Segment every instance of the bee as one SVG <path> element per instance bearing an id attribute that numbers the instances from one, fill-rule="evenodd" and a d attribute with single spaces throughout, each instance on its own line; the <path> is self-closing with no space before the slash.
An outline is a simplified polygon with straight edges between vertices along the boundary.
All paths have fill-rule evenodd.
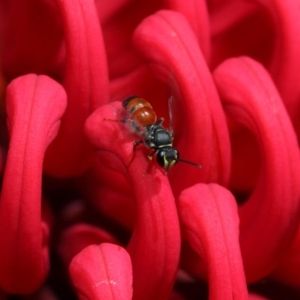
<path id="1" fill-rule="evenodd" d="M 152 159 L 154 155 L 158 164 L 158 165 L 164 169 L 166 174 L 168 173 L 169 169 L 179 162 L 183 162 L 194 166 L 198 168 L 202 168 L 199 164 L 180 158 L 179 151 L 173 147 L 173 135 L 172 131 L 165 129 L 163 126 L 164 119 L 162 118 L 157 119 L 157 116 L 150 103 L 144 99 L 136 96 L 130 96 L 123 101 L 122 105 L 125 110 L 126 114 L 125 118 L 120 121 L 126 123 L 130 126 L 131 130 L 138 134 L 143 139 L 134 142 L 134 150 L 139 145 L 143 144 L 148 148 L 154 150 L 148 155 L 148 159 Z"/>

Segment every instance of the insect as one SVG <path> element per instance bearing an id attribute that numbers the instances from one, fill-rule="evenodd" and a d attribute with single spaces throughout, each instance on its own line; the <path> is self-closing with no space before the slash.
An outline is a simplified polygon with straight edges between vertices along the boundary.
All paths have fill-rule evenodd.
<path id="1" fill-rule="evenodd" d="M 178 162 L 183 162 L 194 166 L 201 169 L 201 165 L 181 158 L 177 149 L 173 147 L 173 135 L 172 131 L 166 129 L 161 125 L 165 119 L 161 118 L 157 120 L 157 116 L 150 103 L 144 99 L 136 96 L 130 96 L 123 101 L 122 105 L 126 112 L 126 116 L 121 122 L 129 124 L 130 128 L 139 135 L 143 139 L 134 142 L 134 150 L 138 145 L 143 144 L 148 148 L 154 150 L 148 155 L 148 159 L 152 159 L 154 155 L 158 164 L 158 165 L 164 169 L 166 174 L 167 174 L 170 168 L 174 166 Z"/>

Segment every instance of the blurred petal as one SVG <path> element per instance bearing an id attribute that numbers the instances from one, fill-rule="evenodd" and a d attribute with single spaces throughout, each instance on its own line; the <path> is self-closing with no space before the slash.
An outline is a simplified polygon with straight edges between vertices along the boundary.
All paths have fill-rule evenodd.
<path id="1" fill-rule="evenodd" d="M 102 23 L 104 41 L 107 55 L 107 59 L 109 70 L 109 78 L 113 80 L 119 77 L 125 76 L 141 65 L 141 59 L 137 54 L 132 44 L 132 36 L 133 32 L 138 25 L 144 18 L 153 13 L 161 7 L 161 0 L 156 0 L 144 2 L 132 0 L 126 2 L 124 6 L 117 7 L 120 0 L 114 0 L 113 3 L 116 4 L 116 9 L 115 13 Z M 106 5 L 104 7 L 105 10 Z"/>
<path id="2" fill-rule="evenodd" d="M 247 19 L 248 16 L 256 9 L 256 5 L 251 2 L 235 0 L 229 0 L 231 1 L 226 1 L 226 5 L 224 5 L 224 1 L 217 2 L 219 1 L 210 1 L 209 5 L 210 13 L 211 31 L 211 35 L 214 37 L 221 34 L 228 33 L 232 26 L 236 25 L 243 20 Z M 225 49 L 225 47 L 222 49 L 213 49 L 213 51 L 221 51 Z"/>
<path id="3" fill-rule="evenodd" d="M 278 0 L 256 0 L 270 16 L 272 18 L 272 22 L 274 34 L 274 44 L 272 49 L 272 53 L 269 70 L 280 93 L 293 122 L 298 121 L 300 108 L 300 90 L 299 79 L 300 59 L 299 55 L 300 49 L 300 38 L 299 34 L 300 28 L 299 15 L 300 9 L 300 5 L 298 1 L 288 0 L 284 1 Z"/>
<path id="4" fill-rule="evenodd" d="M 86 196 L 101 213 L 110 218 L 128 230 L 132 230 L 135 222 L 135 209 L 132 190 L 129 185 L 128 182 L 124 176 L 118 172 L 110 169 L 105 166 L 97 159 L 94 163 L 91 172 L 88 173 L 85 179 L 84 186 L 84 192 Z"/>
<path id="5" fill-rule="evenodd" d="M 153 164 L 147 174 L 149 161 L 141 147 L 133 154 L 133 135 L 129 134 L 127 129 L 122 123 L 102 120 L 104 118 L 117 119 L 122 108 L 120 103 L 114 103 L 110 105 L 101 107 L 87 119 L 85 130 L 87 135 L 92 143 L 96 148 L 100 160 L 108 166 L 126 175 L 135 195 L 135 202 L 137 214 L 137 219 L 128 248 L 132 261 L 133 269 L 133 283 L 134 299 L 167 299 L 170 294 L 175 278 L 178 266 L 180 246 L 180 234 L 177 213 L 174 200 L 167 177 Z"/>
<path id="6" fill-rule="evenodd" d="M 300 87 L 298 83 L 298 71 L 300 67 L 300 58 L 298 54 L 300 51 L 300 38 L 298 33 L 300 29 L 299 15 L 300 7 L 298 1 L 288 0 L 289 1 L 275 0 L 258 0 L 254 1 L 231 1 L 224 6 L 222 2 L 214 6 L 211 17 L 213 40 L 213 67 L 226 58 L 241 55 L 248 55 L 262 62 L 269 71 L 280 93 L 293 122 L 300 126 L 298 115 L 300 108 Z"/>
<path id="7" fill-rule="evenodd" d="M 86 248 L 74 257 L 70 266 L 70 272 L 71 278 L 80 299 L 85 300 L 89 299 L 94 300 L 128 300 L 132 299 L 132 271 L 130 257 L 126 251 L 126 250 L 119 246 L 106 243 L 99 245 L 92 245 Z"/>
<path id="8" fill-rule="evenodd" d="M 268 67 L 270 60 L 272 51 L 274 35 L 270 19 L 265 11 L 258 6 L 256 1 L 250 1 L 228 0 L 224 6 L 224 1 L 221 1 L 214 6 L 211 10 L 212 45 L 211 62 L 211 67 L 214 68 L 224 60 L 231 57 L 236 57 L 242 55 L 246 55 L 256 59 Z"/>
<path id="9" fill-rule="evenodd" d="M 46 157 L 45 166 L 46 171 L 51 174 L 60 177 L 78 175 L 87 169 L 90 165 L 93 154 L 83 132 L 83 126 L 88 115 L 101 105 L 108 102 L 108 83 L 107 64 L 102 37 L 101 31 L 95 6 L 93 0 L 80 0 L 76 1 L 70 0 L 58 1 L 62 16 L 64 25 L 66 46 L 66 66 L 64 80 L 64 84 L 68 97 L 68 104 L 67 109 L 62 121 L 62 125 L 57 138 L 53 144 L 51 145 Z"/>
<path id="10" fill-rule="evenodd" d="M 198 184 L 182 192 L 179 198 L 179 211 L 180 219 L 183 225 L 183 229 L 193 250 L 200 256 L 207 270 L 209 286 L 209 300 L 224 299 L 248 299 L 248 294 L 239 244 L 239 220 L 237 212 L 237 206 L 234 198 L 228 190 L 216 184 Z"/>
<path id="11" fill-rule="evenodd" d="M 299 291 L 300 287 L 300 226 L 298 229 L 297 235 L 292 245 L 285 254 L 283 258 L 274 272 L 273 271 L 272 277 L 286 284 L 294 287 L 298 289 Z"/>
<path id="12" fill-rule="evenodd" d="M 0 286 L 6 291 L 12 293 L 29 293 L 36 289 L 44 280 L 49 268 L 48 253 L 48 229 L 46 224 L 41 221 L 41 187 L 43 159 L 45 150 L 56 135 L 59 127 L 61 118 L 66 106 L 66 93 L 60 85 L 48 77 L 31 74 L 16 79 L 7 87 L 7 106 L 8 122 L 11 136 L 3 183 L 0 205 Z"/>
<path id="13" fill-rule="evenodd" d="M 200 181 L 213 181 L 226 184 L 229 176 L 230 150 L 228 133 L 224 115 L 214 84 L 195 37 L 185 19 L 178 13 L 167 11 L 161 11 L 145 19 L 137 29 L 134 36 L 135 44 L 154 71 L 156 76 L 163 79 L 167 84 L 171 84 L 172 89 L 177 93 L 179 103 L 175 103 L 174 127 L 175 143 L 183 158 L 202 164 L 201 170 L 182 163 L 176 166 L 176 170 L 171 171 L 169 176 L 176 195 L 184 188 Z M 177 176 L 181 173 L 186 176 Z"/>
<path id="14" fill-rule="evenodd" d="M 176 11 L 180 13 L 185 16 L 193 31 L 199 42 L 203 55 L 207 61 L 209 61 L 211 44 L 210 37 L 210 30 L 209 17 L 207 8 L 207 4 L 203 1 L 193 0 L 188 1 L 174 0 L 165 0 L 166 8 Z"/>
<path id="15" fill-rule="evenodd" d="M 244 57 L 228 60 L 219 66 L 215 72 L 215 80 L 221 96 L 226 111 L 232 119 L 247 127 L 252 131 L 259 143 L 261 155 L 261 169 L 259 178 L 254 191 L 249 199 L 240 209 L 241 231 L 241 246 L 247 279 L 251 281 L 257 280 L 268 274 L 276 265 L 280 256 L 286 251 L 295 236 L 299 221 L 300 205 L 299 201 L 300 191 L 300 168 L 299 151 L 295 134 L 288 116 L 279 95 L 267 73 L 261 65 L 250 58 Z M 246 170 L 241 176 L 248 176 Z"/>
<path id="16" fill-rule="evenodd" d="M 247 299 L 252 300 L 267 300 L 270 298 L 263 297 L 263 296 L 251 293 L 249 294 L 249 298 Z"/>
<path id="17" fill-rule="evenodd" d="M 169 300 L 184 300 L 187 298 L 185 298 L 179 294 L 174 292 L 173 292 L 170 297 Z"/>
<path id="18" fill-rule="evenodd" d="M 31 0 L 17 1 L 19 0 L 11 0 L 7 12 L 7 21 L 3 27 L 5 28 L 3 39 L 3 49 L 1 57 L 1 63 L 5 77 L 9 81 L 18 76 L 28 73 L 46 74 L 60 78 L 61 67 L 59 57 L 62 38 L 61 26 L 56 9 L 55 5 L 49 1 Z"/>
<path id="19" fill-rule="evenodd" d="M 85 248 L 93 244 L 100 244 L 106 242 L 117 244 L 119 243 L 108 233 L 102 229 L 96 227 L 88 224 L 79 223 L 68 228 L 64 230 L 61 234 L 60 239 L 57 246 L 59 254 L 63 261 L 66 266 L 68 266 L 75 255 L 76 255 Z"/>
<path id="20" fill-rule="evenodd" d="M 98 14 L 102 24 L 109 21 L 109 19 L 115 17 L 113 16 L 117 14 L 125 7 L 133 1 L 131 0 L 116 0 L 112 1 L 100 0 L 95 0 L 95 6 L 96 4 Z"/>

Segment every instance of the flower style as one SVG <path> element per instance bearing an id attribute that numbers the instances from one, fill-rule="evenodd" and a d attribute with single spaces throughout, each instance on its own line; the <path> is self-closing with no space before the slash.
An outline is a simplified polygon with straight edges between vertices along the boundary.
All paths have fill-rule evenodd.
<path id="1" fill-rule="evenodd" d="M 1 103 L 0 168 L 3 177 L 0 204 L 0 299 L 6 299 L 12 294 L 27 295 L 28 299 L 147 299 L 194 300 L 195 296 L 211 299 L 269 299 L 278 288 L 285 293 L 282 299 L 297 299 L 300 294 L 299 258 L 300 244 L 300 162 L 298 141 L 300 134 L 300 91 L 298 81 L 300 42 L 299 6 L 296 1 L 270 0 L 251 1 L 229 0 L 186 1 L 172 0 L 147 2 L 123 0 L 107 1 L 93 0 L 3 0 L 0 4 L 0 89 Z M 142 139 L 123 122 L 124 112 L 122 101 L 130 95 L 138 95 L 148 100 L 157 114 L 174 134 L 174 145 L 182 158 L 201 164 L 201 169 L 179 162 L 166 175 L 156 162 L 148 159 L 149 152 L 144 145 L 133 147 L 133 142 Z M 267 288 L 263 292 L 262 281 Z"/>

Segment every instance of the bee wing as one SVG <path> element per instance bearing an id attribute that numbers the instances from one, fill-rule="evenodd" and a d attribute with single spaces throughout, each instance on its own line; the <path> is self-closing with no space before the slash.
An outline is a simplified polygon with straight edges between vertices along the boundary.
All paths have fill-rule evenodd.
<path id="1" fill-rule="evenodd" d="M 175 96 L 172 94 L 171 94 L 168 99 L 168 106 L 169 122 L 169 130 L 173 137 L 174 127 L 174 120 L 175 104 Z"/>
<path id="2" fill-rule="evenodd" d="M 145 127 L 140 124 L 129 118 L 128 117 L 125 121 L 125 123 L 127 127 L 132 134 L 135 134 L 139 136 L 144 137 L 146 133 L 146 131 Z"/>

